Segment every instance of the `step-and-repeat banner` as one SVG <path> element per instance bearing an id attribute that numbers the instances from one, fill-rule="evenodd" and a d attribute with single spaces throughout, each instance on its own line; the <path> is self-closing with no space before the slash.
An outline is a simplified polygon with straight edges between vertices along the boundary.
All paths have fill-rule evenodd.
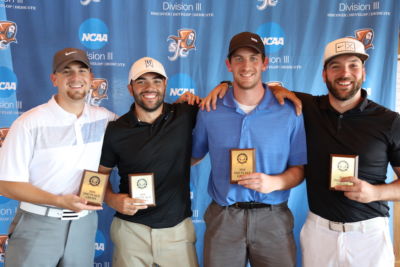
<path id="1" fill-rule="evenodd" d="M 230 38 L 237 33 L 244 31 L 256 32 L 262 37 L 270 62 L 268 69 L 263 76 L 263 81 L 280 81 L 289 89 L 316 94 L 326 94 L 327 90 L 321 77 L 323 48 L 328 42 L 341 37 L 350 36 L 363 42 L 370 56 L 367 62 L 367 80 L 364 85 L 367 89 L 371 99 L 390 108 L 395 106 L 395 83 L 400 4 L 399 0 L 335 0 L 331 1 L 309 0 L 108 0 L 0 0 L 0 145 L 13 121 L 23 112 L 47 101 L 56 91 L 49 79 L 53 55 L 57 50 L 67 47 L 76 47 L 86 50 L 93 67 L 96 78 L 87 101 L 94 105 L 103 106 L 122 116 L 133 102 L 126 87 L 129 68 L 132 62 L 144 56 L 153 57 L 163 63 L 169 76 L 166 101 L 173 102 L 184 92 L 189 91 L 203 97 L 220 81 L 232 79 L 224 64 L 227 53 Z M 197 247 L 201 264 L 204 228 L 203 214 L 210 200 L 206 190 L 210 166 L 207 158 L 198 166 L 192 168 L 191 183 L 193 218 L 198 236 Z M 95 246 L 96 253 L 95 266 L 111 267 L 112 244 L 108 234 L 113 211 L 106 206 L 99 214 L 99 225 Z M 304 183 L 292 191 L 289 203 L 296 219 L 295 232 L 297 240 L 308 209 Z M 0 243 L 4 238 L 17 208 L 17 202 L 0 196 Z M 111 177 L 114 182 L 119 179 L 115 174 Z M 4 258 L 0 252 L 0 262 Z"/>

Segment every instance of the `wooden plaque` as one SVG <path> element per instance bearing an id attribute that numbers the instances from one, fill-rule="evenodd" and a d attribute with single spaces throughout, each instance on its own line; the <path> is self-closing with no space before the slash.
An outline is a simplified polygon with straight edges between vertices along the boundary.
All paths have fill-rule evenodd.
<path id="1" fill-rule="evenodd" d="M 247 174 L 254 173 L 255 171 L 255 150 L 254 148 L 250 148 L 248 149 L 231 149 L 230 152 L 230 173 L 231 171 L 230 179 L 230 183 L 233 184 L 237 183 L 240 177 Z"/>
<path id="2" fill-rule="evenodd" d="M 350 155 L 334 154 L 330 155 L 331 160 L 330 169 L 331 167 L 330 176 L 330 189 L 334 189 L 335 185 L 354 185 L 350 182 L 340 182 L 340 178 L 345 177 L 351 176 L 358 177 L 358 155 Z"/>
<path id="3" fill-rule="evenodd" d="M 141 205 L 154 206 L 156 205 L 155 198 L 154 177 L 154 173 L 139 173 L 137 174 L 130 174 L 128 175 L 129 179 L 130 197 L 133 198 L 140 199 L 145 201 L 145 203 L 138 203 L 135 205 Z"/>
<path id="4" fill-rule="evenodd" d="M 85 169 L 82 179 L 78 196 L 83 198 L 87 200 L 88 204 L 97 206 L 101 206 L 103 202 L 106 188 L 107 186 L 109 176 L 110 175 L 92 171 L 86 170 Z"/>

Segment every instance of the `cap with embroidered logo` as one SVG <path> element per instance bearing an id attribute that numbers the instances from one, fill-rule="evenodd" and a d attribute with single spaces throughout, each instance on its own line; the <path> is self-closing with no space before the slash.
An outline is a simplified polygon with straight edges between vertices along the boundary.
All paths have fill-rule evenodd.
<path id="1" fill-rule="evenodd" d="M 352 54 L 359 57 L 363 62 L 368 59 L 369 55 L 365 52 L 365 47 L 363 43 L 356 39 L 349 37 L 344 37 L 346 38 L 341 38 L 328 43 L 325 49 L 323 60 L 324 67 L 326 63 L 334 57 L 341 55 L 348 54 Z"/>
<path id="2" fill-rule="evenodd" d="M 162 64 L 158 61 L 152 58 L 148 57 L 143 57 L 132 64 L 129 74 L 128 82 L 129 84 L 132 80 L 134 81 L 142 75 L 146 73 L 157 73 L 163 76 L 167 79 L 168 78 L 166 74 L 165 70 Z"/>
<path id="3" fill-rule="evenodd" d="M 66 66 L 72 62 L 76 61 L 80 62 L 84 64 L 89 68 L 90 68 L 90 64 L 89 60 L 85 51 L 79 49 L 73 48 L 66 48 L 64 49 L 59 51 L 54 55 L 53 62 L 53 72 L 59 72 L 65 68 Z"/>
<path id="4" fill-rule="evenodd" d="M 257 34 L 250 32 L 242 32 L 232 37 L 232 38 L 230 42 L 229 49 L 228 57 L 230 57 L 234 51 L 240 48 L 247 47 L 253 48 L 254 49 L 258 52 L 265 56 L 265 48 L 260 36 Z"/>

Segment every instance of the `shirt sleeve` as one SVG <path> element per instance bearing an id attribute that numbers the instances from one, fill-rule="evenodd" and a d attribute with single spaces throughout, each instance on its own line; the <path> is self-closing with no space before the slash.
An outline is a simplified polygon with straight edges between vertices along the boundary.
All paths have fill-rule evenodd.
<path id="1" fill-rule="evenodd" d="M 12 125 L 0 149 L 0 180 L 18 182 L 29 182 L 30 173 L 29 168 L 34 151 L 34 137 L 28 127 L 22 122 L 17 119 Z"/>
<path id="2" fill-rule="evenodd" d="M 105 133 L 104 138 L 101 155 L 100 161 L 100 165 L 101 165 L 108 168 L 112 168 L 116 165 L 117 161 L 117 156 L 113 149 L 112 142 L 113 123 L 111 122 L 110 122 L 107 127 Z"/>
<path id="3" fill-rule="evenodd" d="M 290 145 L 291 147 L 289 159 L 289 164 L 290 166 L 299 165 L 303 165 L 307 164 L 307 155 L 306 138 L 304 124 L 304 120 L 302 115 L 295 117 L 295 121 L 293 130 L 291 136 Z"/>
<path id="4" fill-rule="evenodd" d="M 206 125 L 205 121 L 205 112 L 207 111 L 199 111 L 197 114 L 197 119 L 195 127 L 193 131 L 192 150 L 192 158 L 198 159 L 202 159 L 208 152 L 209 151 L 208 144 L 208 137 Z"/>
<path id="5" fill-rule="evenodd" d="M 389 158 L 390 164 L 394 167 L 400 167 L 400 115 L 396 113 L 393 122 L 391 129 L 391 140 L 389 148 Z"/>

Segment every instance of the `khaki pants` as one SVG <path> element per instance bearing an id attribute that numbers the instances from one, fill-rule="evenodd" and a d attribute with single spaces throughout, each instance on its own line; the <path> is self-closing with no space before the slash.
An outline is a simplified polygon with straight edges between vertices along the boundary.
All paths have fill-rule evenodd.
<path id="1" fill-rule="evenodd" d="M 113 267 L 126 267 L 130 266 L 141 267 L 147 267 L 157 265 L 163 267 L 197 267 L 198 265 L 195 247 L 195 242 L 196 238 L 193 224 L 190 218 L 187 218 L 177 225 L 171 228 L 153 229 L 147 226 L 123 220 L 115 217 L 111 226 L 111 238 L 114 244 L 113 263 Z"/>

